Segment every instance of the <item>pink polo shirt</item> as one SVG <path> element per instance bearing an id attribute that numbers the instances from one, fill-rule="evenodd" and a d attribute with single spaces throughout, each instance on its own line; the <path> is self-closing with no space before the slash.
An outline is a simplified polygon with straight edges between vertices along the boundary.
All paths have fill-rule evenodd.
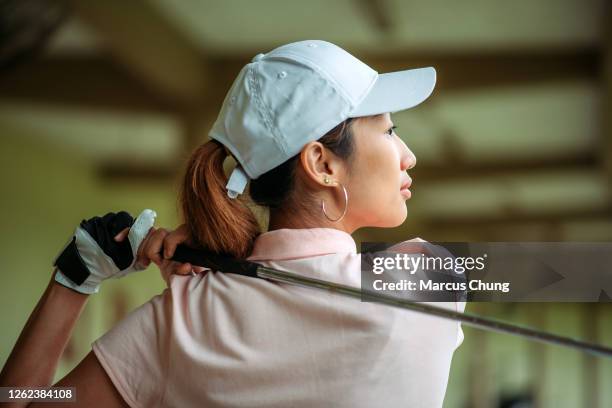
<path id="1" fill-rule="evenodd" d="M 93 351 L 125 400 L 131 407 L 201 407 L 205 406 L 242 407 L 427 407 L 442 407 L 453 352 L 462 341 L 463 335 L 459 323 L 313 289 L 232 274 L 210 272 L 196 276 L 172 276 L 169 288 L 134 311 L 105 335 L 93 343 Z M 249 259 L 269 266 L 348 285 L 360 287 L 360 255 L 350 234 L 331 228 L 281 229 L 261 234 L 256 240 L 253 252 Z M 464 303 L 437 303 L 437 305 L 463 311 Z"/>

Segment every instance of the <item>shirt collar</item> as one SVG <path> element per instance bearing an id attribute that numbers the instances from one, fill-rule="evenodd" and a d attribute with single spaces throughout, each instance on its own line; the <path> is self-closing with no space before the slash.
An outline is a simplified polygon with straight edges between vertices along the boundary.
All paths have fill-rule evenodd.
<path id="1" fill-rule="evenodd" d="M 282 260 L 309 257 L 334 253 L 356 253 L 356 243 L 350 234 L 342 230 L 331 228 L 312 228 L 296 229 L 283 228 L 261 233 L 255 240 L 252 254 L 246 259 L 251 261 L 262 260 Z"/>

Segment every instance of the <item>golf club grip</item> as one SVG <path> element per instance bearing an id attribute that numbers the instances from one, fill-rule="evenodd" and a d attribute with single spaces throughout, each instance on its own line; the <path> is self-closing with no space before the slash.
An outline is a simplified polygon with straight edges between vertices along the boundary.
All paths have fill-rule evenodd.
<path id="1" fill-rule="evenodd" d="M 199 266 L 206 267 L 214 271 L 239 274 L 244 276 L 257 277 L 257 270 L 258 264 L 252 262 L 236 259 L 228 255 L 224 255 L 201 249 L 194 249 L 180 243 L 176 248 L 172 260 L 183 263 L 189 263 L 195 266 Z"/>

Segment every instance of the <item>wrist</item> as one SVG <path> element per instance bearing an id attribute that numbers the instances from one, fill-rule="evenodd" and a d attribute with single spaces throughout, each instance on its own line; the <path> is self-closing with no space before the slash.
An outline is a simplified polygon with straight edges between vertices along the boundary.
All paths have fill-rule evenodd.
<path id="1" fill-rule="evenodd" d="M 65 299 L 72 299 L 69 301 L 77 301 L 75 302 L 85 301 L 89 298 L 89 294 L 80 292 L 74 289 L 61 284 L 55 278 L 57 270 L 56 272 L 55 270 L 49 282 L 47 289 L 51 297 L 55 297 Z"/>
<path id="2" fill-rule="evenodd" d="M 56 267 L 53 274 L 52 279 L 53 283 L 69 290 L 72 292 L 81 294 L 87 296 L 98 292 L 100 284 L 86 281 L 80 284 L 75 283 L 63 273 L 60 269 Z"/>

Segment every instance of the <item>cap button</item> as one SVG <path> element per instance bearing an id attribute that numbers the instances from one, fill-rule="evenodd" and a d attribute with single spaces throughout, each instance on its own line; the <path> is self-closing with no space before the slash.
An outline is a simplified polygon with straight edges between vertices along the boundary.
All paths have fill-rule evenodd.
<path id="1" fill-rule="evenodd" d="M 256 62 L 262 59 L 265 55 L 264 53 L 260 53 L 258 54 L 254 57 L 253 58 L 251 62 Z"/>

